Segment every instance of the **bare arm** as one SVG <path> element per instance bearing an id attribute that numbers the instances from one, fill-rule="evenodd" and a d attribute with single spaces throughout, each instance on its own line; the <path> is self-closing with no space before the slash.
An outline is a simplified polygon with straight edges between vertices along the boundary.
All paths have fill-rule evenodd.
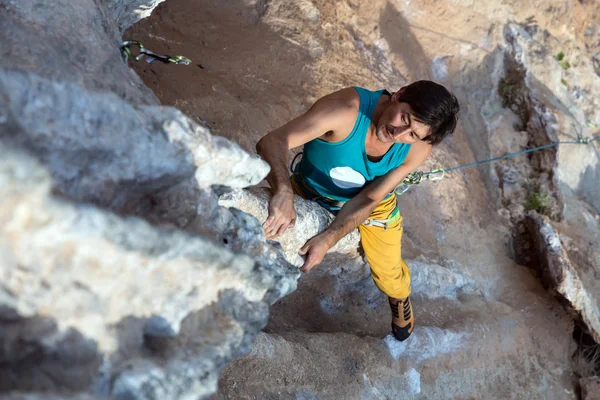
<path id="1" fill-rule="evenodd" d="M 372 213 L 385 197 L 388 194 L 395 189 L 410 172 L 415 169 L 418 165 L 404 164 L 384 176 L 377 178 L 366 187 L 356 196 L 345 203 L 330 226 L 325 230 L 325 236 L 332 245 L 336 243 L 346 235 L 363 223 Z"/>
<path id="2" fill-rule="evenodd" d="M 266 135 L 256 144 L 257 153 L 270 165 L 271 170 L 266 179 L 275 193 L 285 193 L 293 196 L 293 191 L 289 179 L 289 175 L 287 171 L 289 145 L 287 136 L 285 135 L 287 124 Z"/>
<path id="3" fill-rule="evenodd" d="M 301 250 L 299 254 L 308 254 L 301 271 L 307 272 L 321 262 L 327 251 L 346 235 L 363 223 L 386 196 L 398 186 L 407 175 L 421 165 L 431 152 L 431 145 L 420 144 L 412 148 L 403 164 L 389 173 L 374 180 L 368 185 L 356 196 L 344 204 L 333 222 L 325 231 L 308 241 Z"/>
<path id="4" fill-rule="evenodd" d="M 289 227 L 293 227 L 295 219 L 295 212 L 293 208 L 293 191 L 291 186 L 287 169 L 288 163 L 288 150 L 302 145 L 329 132 L 333 132 L 333 135 L 343 135 L 349 122 L 353 122 L 353 109 L 344 96 L 340 96 L 341 91 L 320 99 L 305 113 L 263 137 L 257 144 L 257 153 L 272 167 L 267 179 L 273 190 L 274 194 L 269 206 L 269 216 L 263 225 L 268 239 L 281 235 Z"/>

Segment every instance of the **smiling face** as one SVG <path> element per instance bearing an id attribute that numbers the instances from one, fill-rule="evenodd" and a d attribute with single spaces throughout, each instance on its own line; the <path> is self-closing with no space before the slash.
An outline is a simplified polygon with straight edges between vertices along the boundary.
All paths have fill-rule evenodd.
<path id="1" fill-rule="evenodd" d="M 411 106 L 407 103 L 403 102 L 399 102 L 395 99 L 396 95 L 395 93 L 391 100 L 391 103 L 384 111 L 378 121 L 376 133 L 377 139 L 383 143 L 401 143 L 412 144 L 422 140 L 430 134 L 430 127 L 417 120 L 414 116 Z"/>

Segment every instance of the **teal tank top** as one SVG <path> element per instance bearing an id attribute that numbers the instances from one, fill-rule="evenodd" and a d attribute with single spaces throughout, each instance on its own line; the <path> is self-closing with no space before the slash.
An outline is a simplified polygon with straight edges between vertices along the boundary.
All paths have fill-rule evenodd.
<path id="1" fill-rule="evenodd" d="M 295 173 L 301 175 L 297 182 L 306 193 L 315 193 L 327 199 L 345 202 L 358 194 L 364 186 L 376 178 L 385 174 L 401 165 L 404 161 L 410 149 L 410 144 L 394 143 L 380 161 L 373 162 L 368 159 L 365 146 L 366 137 L 371 123 L 371 118 L 380 97 L 386 90 L 370 91 L 363 88 L 355 87 L 360 97 L 360 105 L 358 115 L 353 130 L 342 142 L 331 143 L 318 138 L 305 144 L 301 161 L 295 168 Z M 322 204 L 331 211 L 339 210 L 339 207 L 330 206 Z"/>

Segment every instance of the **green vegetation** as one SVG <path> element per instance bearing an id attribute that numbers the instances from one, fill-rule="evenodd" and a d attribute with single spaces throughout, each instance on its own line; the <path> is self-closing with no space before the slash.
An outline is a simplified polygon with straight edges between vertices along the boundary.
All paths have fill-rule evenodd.
<path id="1" fill-rule="evenodd" d="M 507 107 L 517 102 L 517 98 L 519 94 L 520 88 L 520 81 L 518 75 L 512 74 L 504 77 L 499 81 L 498 86 L 498 93 L 503 100 L 503 107 Z"/>
<path id="2" fill-rule="evenodd" d="M 511 109 L 514 113 L 520 117 L 522 124 L 526 124 L 529 119 L 529 107 L 527 99 L 527 95 L 523 88 L 524 84 L 524 78 L 525 72 L 524 68 L 508 65 L 506 71 L 505 76 L 499 80 L 497 90 L 499 95 L 502 99 L 502 106 Z"/>
<path id="3" fill-rule="evenodd" d="M 565 70 L 569 69 L 570 68 L 570 64 L 569 63 L 565 58 L 565 55 L 561 50 L 555 57 L 556 60 L 559 61 L 560 66 Z"/>
<path id="4" fill-rule="evenodd" d="M 534 210 L 541 214 L 545 215 L 549 215 L 550 211 L 551 198 L 549 194 L 545 192 L 535 192 L 528 196 L 525 204 L 525 208 L 527 211 Z"/>

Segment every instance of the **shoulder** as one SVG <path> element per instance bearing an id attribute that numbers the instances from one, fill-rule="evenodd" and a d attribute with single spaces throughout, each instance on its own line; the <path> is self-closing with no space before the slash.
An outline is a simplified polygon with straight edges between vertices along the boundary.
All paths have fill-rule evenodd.
<path id="1" fill-rule="evenodd" d="M 422 164 L 429 156 L 432 152 L 433 146 L 426 142 L 420 141 L 411 145 L 409 152 L 405 160 L 404 164 L 409 164 L 415 168 Z"/>
<path id="2" fill-rule="evenodd" d="M 356 89 L 352 87 L 348 87 L 322 97 L 313 104 L 312 108 L 317 108 L 321 110 L 345 113 L 356 112 L 359 110 L 360 104 L 360 98 Z"/>
<path id="3" fill-rule="evenodd" d="M 309 111 L 313 118 L 320 120 L 326 120 L 330 126 L 328 129 L 335 131 L 339 129 L 346 130 L 348 124 L 351 123 L 353 124 L 358 114 L 360 103 L 360 99 L 358 93 L 353 87 L 345 88 L 322 97 L 313 104 Z"/>

